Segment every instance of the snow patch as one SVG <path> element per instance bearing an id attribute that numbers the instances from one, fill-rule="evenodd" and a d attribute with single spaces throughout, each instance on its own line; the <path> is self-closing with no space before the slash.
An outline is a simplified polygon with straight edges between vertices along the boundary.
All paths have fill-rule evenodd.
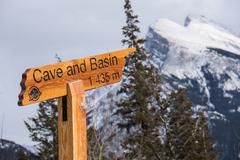
<path id="1" fill-rule="evenodd" d="M 230 109 L 229 112 L 231 113 L 235 113 L 237 111 L 234 109 Z"/>
<path id="2" fill-rule="evenodd" d="M 211 119 L 220 120 L 227 121 L 226 117 L 224 117 L 226 116 L 216 111 L 209 111 L 208 114 L 210 118 Z"/>
<path id="3" fill-rule="evenodd" d="M 240 112 L 240 105 L 237 109 L 238 112 Z"/>
<path id="4" fill-rule="evenodd" d="M 240 89 L 240 79 L 238 75 L 231 71 L 229 72 L 228 73 L 229 77 L 230 75 L 230 79 L 228 79 L 228 80 L 224 85 L 223 87 L 225 91 L 231 91 L 235 90 L 239 91 Z"/>

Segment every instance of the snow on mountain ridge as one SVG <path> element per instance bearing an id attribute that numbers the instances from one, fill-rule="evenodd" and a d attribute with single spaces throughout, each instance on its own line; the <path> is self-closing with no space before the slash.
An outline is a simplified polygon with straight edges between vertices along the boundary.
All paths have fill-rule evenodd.
<path id="1" fill-rule="evenodd" d="M 240 55 L 240 38 L 233 35 L 228 32 L 224 32 L 223 33 L 224 29 L 204 17 L 198 17 L 188 16 L 185 21 L 185 26 L 182 26 L 176 23 L 166 19 L 161 19 L 156 23 L 155 27 L 150 27 L 149 31 L 147 35 L 147 39 L 154 39 L 156 42 L 156 34 L 161 37 L 161 41 L 165 38 L 171 45 L 167 45 L 169 50 L 166 56 L 164 64 L 161 68 L 162 72 L 169 76 L 174 75 L 181 79 L 183 79 L 187 77 L 193 79 L 198 79 L 199 83 L 206 86 L 206 84 L 202 69 L 203 66 L 208 66 L 210 72 L 214 75 L 219 77 L 221 75 L 226 74 L 231 78 L 227 81 L 222 83 L 224 91 L 236 90 L 240 90 L 240 83 L 238 75 L 240 72 L 240 65 L 238 59 L 229 59 L 229 57 L 220 56 L 213 51 L 209 51 L 209 47 L 214 48 L 219 48 L 227 51 L 234 52 L 230 54 Z M 159 64 L 163 64 L 163 60 L 155 58 L 153 61 L 157 62 Z M 146 44 L 146 49 L 151 53 L 153 52 L 148 45 L 148 41 Z M 228 39 L 223 38 L 228 36 Z M 163 42 L 159 42 L 163 45 Z M 178 69 L 176 71 L 176 65 Z M 206 94 L 208 95 L 207 91 L 206 89 Z M 153 46 L 152 48 L 157 48 Z"/>
<path id="2" fill-rule="evenodd" d="M 202 16 L 198 17 L 194 16 L 188 16 L 185 21 L 185 26 L 180 25 L 176 23 L 166 19 L 162 19 L 158 20 L 155 26 L 151 28 L 156 32 L 162 36 L 167 39 L 172 43 L 176 43 L 184 48 L 188 45 L 187 50 L 189 50 L 190 48 L 192 54 L 197 54 L 201 53 L 201 51 L 206 49 L 206 47 L 217 48 L 219 48 L 240 55 L 240 38 L 232 34 L 222 27 Z"/>
<path id="3" fill-rule="evenodd" d="M 206 17 L 202 15 L 193 15 L 192 14 L 188 15 L 185 19 L 184 24 L 185 27 L 187 27 L 194 24 L 203 24 L 207 25 L 211 26 L 210 25 L 216 29 L 226 33 L 232 34 L 234 33 L 231 33 L 229 29 L 221 24 L 211 20 Z"/>

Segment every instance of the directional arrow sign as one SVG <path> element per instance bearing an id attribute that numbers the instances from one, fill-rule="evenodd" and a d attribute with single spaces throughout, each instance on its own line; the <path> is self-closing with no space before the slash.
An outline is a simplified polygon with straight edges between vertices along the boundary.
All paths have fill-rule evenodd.
<path id="1" fill-rule="evenodd" d="M 29 69 L 28 68 L 22 76 L 21 87 L 21 92 L 19 96 L 18 104 L 21 106 L 30 104 L 54 98 L 65 96 L 67 93 L 67 82 L 74 81 L 79 79 L 83 81 L 84 85 L 84 90 L 88 90 L 99 87 L 115 83 L 120 81 L 122 77 L 122 73 L 123 67 L 125 63 L 125 56 L 135 51 L 134 47 L 128 49 L 122 50 L 89 57 L 58 63 Z"/>

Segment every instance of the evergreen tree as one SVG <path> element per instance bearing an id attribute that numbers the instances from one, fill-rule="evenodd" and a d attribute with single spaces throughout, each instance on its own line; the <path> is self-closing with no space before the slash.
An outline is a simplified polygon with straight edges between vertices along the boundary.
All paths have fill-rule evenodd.
<path id="1" fill-rule="evenodd" d="M 192 158 L 192 151 L 194 143 L 193 144 L 194 139 L 193 135 L 194 127 L 194 121 L 192 117 L 193 113 L 191 108 L 192 106 L 190 102 L 187 99 L 185 95 L 185 90 L 181 89 L 176 93 L 172 93 L 170 97 L 170 101 L 171 101 L 169 105 L 170 112 L 168 116 L 168 125 L 166 129 L 166 143 L 165 141 L 166 155 L 167 159 L 172 160 L 191 160 Z"/>
<path id="2" fill-rule="evenodd" d="M 144 40 L 138 37 L 140 30 L 138 26 L 138 16 L 134 15 L 130 1 L 131 0 L 125 0 L 124 10 L 127 18 L 126 21 L 126 26 L 122 27 L 124 38 L 121 42 L 129 47 L 136 47 L 136 52 L 126 58 L 126 65 L 124 71 L 123 81 L 119 93 L 122 98 L 117 104 L 118 108 L 117 112 L 121 117 L 121 121 L 118 126 L 122 129 L 126 129 L 128 136 L 122 145 L 126 152 L 124 156 L 128 159 L 159 159 L 158 151 L 161 144 L 158 131 L 161 123 L 161 116 L 164 108 L 161 108 L 160 95 L 161 88 L 160 87 L 161 80 L 158 72 L 156 68 L 150 63 L 149 59 L 147 59 L 148 55 L 145 51 L 143 46 Z"/>
<path id="3" fill-rule="evenodd" d="M 202 118 L 197 120 L 193 118 L 192 103 L 186 98 L 186 90 L 182 89 L 178 90 L 176 93 L 172 93 L 170 97 L 164 100 L 160 98 L 161 86 L 161 78 L 156 68 L 150 63 L 149 56 L 144 49 L 143 44 L 145 40 L 138 37 L 140 30 L 138 26 L 138 16 L 133 13 L 133 11 L 130 0 L 125 0 L 124 10 L 127 18 L 126 21 L 126 26 L 122 27 L 124 38 L 121 43 L 128 46 L 137 48 L 135 54 L 128 56 L 126 60 L 126 65 L 124 71 L 123 79 L 119 93 L 123 97 L 118 104 L 117 102 L 118 108 L 117 113 L 121 115 L 121 122 L 119 123 L 119 127 L 126 130 L 128 134 L 122 145 L 125 151 L 124 159 L 131 159 L 172 160 L 186 160 L 201 159 L 200 153 L 210 154 L 205 159 L 213 159 L 217 157 L 212 144 L 207 137 L 208 133 L 207 129 L 203 127 L 200 123 L 203 124 L 204 119 Z M 166 133 L 161 133 L 159 129 L 164 129 Z M 196 125 L 198 121 L 199 125 Z"/>
<path id="4" fill-rule="evenodd" d="M 37 146 L 36 146 L 38 151 L 37 154 L 37 159 L 44 160 L 58 160 L 58 147 L 57 126 L 57 101 L 58 100 L 54 99 L 53 100 L 49 100 L 44 102 L 39 103 L 39 108 L 35 117 L 29 118 L 29 122 L 25 121 L 25 124 L 30 133 L 30 135 L 31 139 L 35 142 L 37 142 Z"/>
<path id="5" fill-rule="evenodd" d="M 186 89 L 179 89 L 176 93 L 172 93 L 169 99 L 169 111 L 167 120 L 168 120 L 166 128 L 166 138 L 164 148 L 164 159 L 169 160 L 217 160 L 218 155 L 211 142 L 209 136 L 207 122 L 203 114 L 204 113 L 198 113 L 198 118 L 193 118 L 192 103 L 186 98 Z"/>
<path id="6" fill-rule="evenodd" d="M 195 131 L 194 135 L 195 141 L 195 152 L 194 159 L 197 160 L 215 160 L 219 159 L 220 152 L 217 151 L 213 146 L 213 141 L 211 137 L 209 135 L 209 129 L 207 120 L 202 111 L 197 114 L 197 119 L 195 125 Z"/>

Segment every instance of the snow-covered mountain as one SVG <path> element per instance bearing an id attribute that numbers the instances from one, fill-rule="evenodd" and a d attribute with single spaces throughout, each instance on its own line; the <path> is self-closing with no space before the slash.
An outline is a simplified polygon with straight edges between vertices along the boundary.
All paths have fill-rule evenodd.
<path id="1" fill-rule="evenodd" d="M 240 38 L 233 34 L 224 27 L 202 16 L 188 16 L 185 21 L 184 25 L 180 25 L 167 19 L 160 19 L 155 25 L 150 27 L 146 39 L 145 48 L 150 53 L 152 62 L 157 66 L 165 78 L 166 82 L 164 86 L 165 91 L 169 92 L 179 87 L 184 87 L 188 88 L 188 95 L 193 103 L 195 111 L 204 111 L 209 120 L 212 134 L 215 140 L 217 145 L 223 153 L 221 159 L 228 160 L 240 159 Z M 89 110 L 89 114 L 96 126 L 100 128 L 110 121 L 111 126 L 106 129 L 105 133 L 109 134 L 118 130 L 114 126 L 119 119 L 110 115 L 115 112 L 116 107 L 114 102 L 120 97 L 114 96 L 119 88 L 119 84 L 116 85 L 105 87 L 89 92 L 87 99 Z M 113 142 L 111 150 L 116 153 L 120 153 L 120 149 L 116 147 L 121 137 Z"/>
<path id="2" fill-rule="evenodd" d="M 150 27 L 146 39 L 146 49 L 152 56 L 152 61 L 160 70 L 165 77 L 167 82 L 165 86 L 166 91 L 172 90 L 177 87 L 182 86 L 188 88 L 188 95 L 195 107 L 193 108 L 197 111 L 205 111 L 206 115 L 209 117 L 212 134 L 218 145 L 223 151 L 222 159 L 226 160 L 233 159 L 240 159 L 240 38 L 234 35 L 229 31 L 220 25 L 202 16 L 187 16 L 184 26 L 178 24 L 166 19 L 160 19 L 154 26 Z"/>

